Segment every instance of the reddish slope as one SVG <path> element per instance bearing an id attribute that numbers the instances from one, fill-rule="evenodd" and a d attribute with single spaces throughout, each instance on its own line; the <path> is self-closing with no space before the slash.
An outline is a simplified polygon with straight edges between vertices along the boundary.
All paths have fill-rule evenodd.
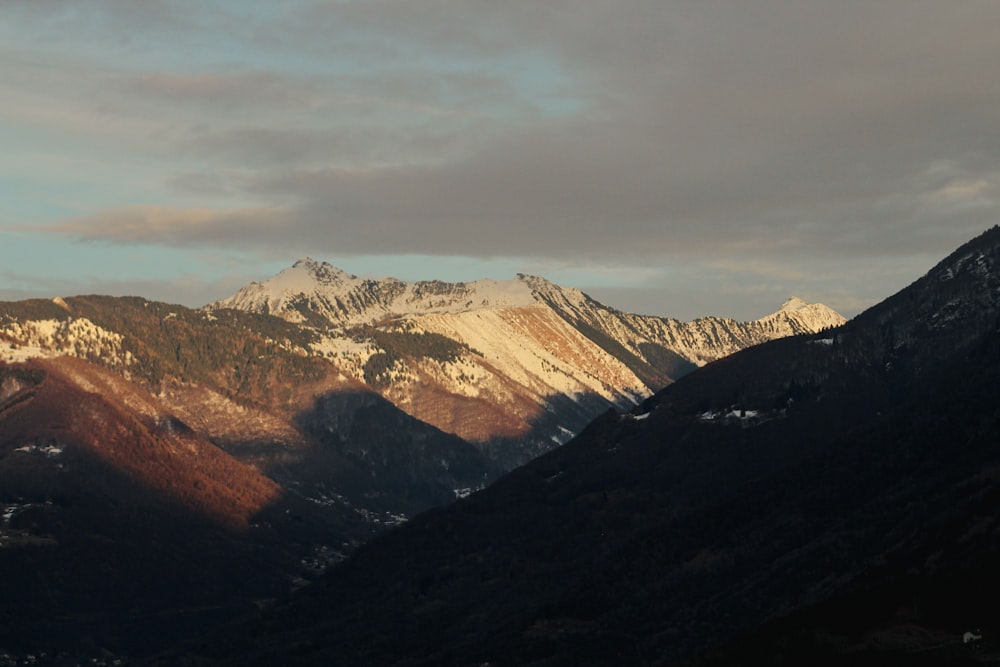
<path id="1" fill-rule="evenodd" d="M 39 447 L 52 447 L 96 457 L 153 493 L 167 497 L 186 508 L 232 527 L 245 527 L 252 516 L 279 495 L 279 487 L 250 466 L 239 462 L 189 429 L 174 416 L 164 412 L 144 390 L 114 374 L 82 360 L 64 357 L 55 359 L 33 361 L 23 368 L 43 372 L 45 376 L 37 386 L 25 387 L 0 404 L 0 444 L 9 456 L 11 449 L 23 456 L 39 453 Z M 99 485 L 105 480 L 92 480 Z"/>
<path id="2" fill-rule="evenodd" d="M 279 493 L 281 488 L 246 464 L 240 463 L 159 408 L 150 395 L 124 379 L 79 359 L 60 358 L 14 365 L 0 364 L 0 573 L 0 653 L 27 654 L 45 650 L 51 655 L 66 651 L 78 663 L 109 651 L 116 655 L 139 655 L 182 637 L 195 637 L 207 628 L 247 611 L 255 600 L 282 595 L 301 572 L 300 561 L 316 538 L 302 534 L 314 524 L 312 516 Z M 288 516 L 305 516 L 292 526 Z"/>

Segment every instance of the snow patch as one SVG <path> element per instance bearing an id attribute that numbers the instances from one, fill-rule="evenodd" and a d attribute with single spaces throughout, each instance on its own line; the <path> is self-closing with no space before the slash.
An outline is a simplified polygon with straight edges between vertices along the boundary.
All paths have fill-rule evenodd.
<path id="1" fill-rule="evenodd" d="M 22 362 L 36 358 L 44 358 L 56 356 L 56 353 L 37 346 L 20 346 L 13 344 L 0 343 L 0 360 L 10 362 Z"/>
<path id="2" fill-rule="evenodd" d="M 754 424 L 774 418 L 778 416 L 780 412 L 774 411 L 768 411 L 750 410 L 738 408 L 728 408 L 723 410 L 707 411 L 698 414 L 697 417 L 699 421 L 711 423 L 741 423 L 745 425 Z"/>
<path id="3" fill-rule="evenodd" d="M 130 352 L 123 351 L 123 336 L 98 326 L 86 318 L 72 318 L 65 320 L 48 319 L 8 322 L 0 331 L 0 337 L 14 342 L 0 343 L 0 360 L 21 361 L 29 358 L 67 355 L 83 358 L 100 358 L 103 363 L 113 366 L 130 366 L 133 360 Z"/>
<path id="4" fill-rule="evenodd" d="M 64 452 L 63 448 L 52 445 L 46 445 L 42 446 L 36 445 L 26 445 L 13 450 L 17 452 L 36 453 L 41 453 L 47 458 L 54 458 L 59 456 Z"/>

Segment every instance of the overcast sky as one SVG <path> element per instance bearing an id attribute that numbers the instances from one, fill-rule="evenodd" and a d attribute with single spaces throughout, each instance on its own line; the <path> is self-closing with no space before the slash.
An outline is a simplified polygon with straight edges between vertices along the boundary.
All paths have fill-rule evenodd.
<path id="1" fill-rule="evenodd" d="M 791 294 L 853 314 L 907 285 L 958 245 L 1000 221 L 1000 6 L 996 0 L 709 0 L 301 0 L 281 2 L 186 0 L 1 0 L 0 25 L 0 299 L 95 293 L 134 294 L 197 306 L 232 293 L 246 281 L 266 278 L 306 254 L 362 276 L 457 280 L 536 273 L 621 309 L 688 319 L 709 313 L 751 319 L 773 311 Z"/>

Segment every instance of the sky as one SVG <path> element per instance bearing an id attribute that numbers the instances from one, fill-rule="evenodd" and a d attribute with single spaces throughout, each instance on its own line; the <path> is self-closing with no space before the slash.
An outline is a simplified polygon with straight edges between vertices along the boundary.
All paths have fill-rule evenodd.
<path id="1" fill-rule="evenodd" d="M 849 317 L 909 284 L 962 243 L 1000 221 L 1000 3 L 993 0 L 504 0 L 0 0 L 0 300 L 85 294 L 131 294 L 191 306 L 204 305 L 309 256 L 365 277 L 461 281 L 536 273 L 622 310 L 687 319 L 710 314 L 751 320 L 776 310 L 789 295 L 826 303 Z"/>

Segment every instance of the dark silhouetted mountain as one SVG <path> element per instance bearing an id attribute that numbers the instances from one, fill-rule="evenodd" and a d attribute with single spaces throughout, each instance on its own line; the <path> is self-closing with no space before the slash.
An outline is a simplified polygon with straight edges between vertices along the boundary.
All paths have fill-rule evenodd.
<path id="1" fill-rule="evenodd" d="M 486 489 L 448 507 L 429 511 L 364 546 L 313 585 L 210 645 L 174 653 L 166 660 L 203 664 L 525 665 L 694 664 L 969 664 L 996 659 L 1000 647 L 1000 578 L 995 571 L 1000 541 L 1000 231 L 995 227 L 958 250 L 909 287 L 836 329 L 768 342 L 709 364 L 666 388 L 626 415 L 610 410 L 566 445 L 510 473 Z M 962 643 L 966 630 L 983 636 L 978 642 Z"/>

